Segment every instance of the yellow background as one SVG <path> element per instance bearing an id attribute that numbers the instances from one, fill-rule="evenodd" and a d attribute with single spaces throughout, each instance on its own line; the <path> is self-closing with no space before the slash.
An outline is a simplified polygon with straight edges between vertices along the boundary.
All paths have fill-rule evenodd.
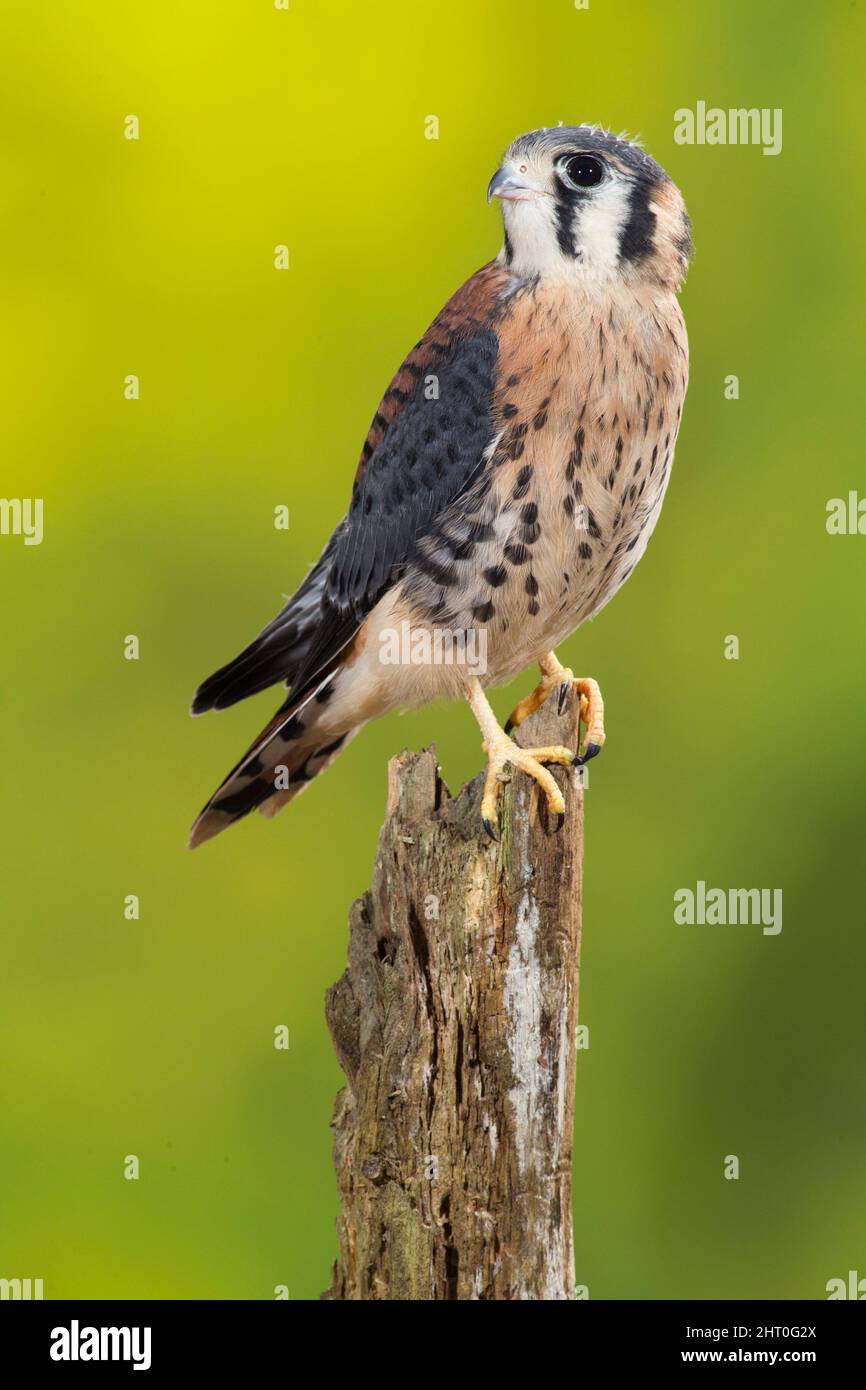
<path id="1" fill-rule="evenodd" d="M 692 344 L 692 380 L 668 503 L 648 555 L 624 593 L 560 653 L 605 689 L 610 743 L 590 772 L 581 1013 L 591 1040 L 579 1063 L 575 1177 L 576 1273 L 593 1297 L 823 1297 L 826 1280 L 866 1266 L 864 1147 L 863 600 L 865 538 L 827 536 L 825 502 L 866 484 L 863 460 L 863 7 L 843 2 L 624 0 L 407 4 L 315 0 L 124 4 L 6 1 L 0 21 L 2 184 L 2 496 L 44 497 L 46 538 L 38 548 L 1 536 L 3 709 L 0 1277 L 43 1277 L 46 1297 L 272 1298 L 275 1284 L 304 1299 L 326 1287 L 335 1246 L 329 1115 L 340 1077 L 323 1020 L 323 992 L 344 968 L 347 906 L 369 881 L 390 753 L 435 739 L 452 788 L 480 767 L 479 733 L 465 708 L 433 708 L 372 726 L 302 800 L 270 825 L 255 817 L 192 856 L 184 850 L 188 822 L 278 702 L 274 694 L 193 723 L 186 713 L 194 685 L 257 632 L 302 578 L 345 506 L 361 442 L 386 381 L 451 291 L 500 246 L 499 209 L 485 207 L 484 188 L 510 138 L 538 125 L 592 120 L 638 135 L 682 187 L 695 225 L 696 258 L 683 298 Z M 783 152 L 675 145 L 674 111 L 697 104 L 783 108 Z M 674 925 L 673 892 L 696 883 L 784 889 L 784 930 Z M 533 676 L 495 697 L 503 715 Z M 723 1180 L 724 1155 L 740 1156 L 740 1181 Z M 123 399 L 126 374 L 140 375 L 141 400 Z M 740 661 L 723 660 L 725 635 L 740 636 Z M 124 1155 L 139 1155 L 140 1181 L 123 1179 Z M 140 661 L 123 660 L 125 635 L 140 637 Z M 273 246 L 286 242 L 291 269 L 273 269 Z M 291 507 L 289 532 L 273 529 L 276 505 Z M 122 915 L 129 893 L 141 895 L 140 922 Z M 274 1026 L 289 1026 L 290 1051 L 273 1049 Z M 140 141 L 123 139 L 126 115 L 140 117 Z M 740 376 L 740 400 L 723 398 L 726 374 Z M 423 138 L 428 114 L 440 118 L 439 141 Z"/>

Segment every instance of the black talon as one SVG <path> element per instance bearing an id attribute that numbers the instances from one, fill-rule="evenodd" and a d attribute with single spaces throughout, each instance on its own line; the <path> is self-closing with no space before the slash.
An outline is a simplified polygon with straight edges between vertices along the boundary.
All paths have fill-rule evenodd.
<path id="1" fill-rule="evenodd" d="M 565 820 L 565 812 L 563 811 L 557 814 L 556 823 L 554 827 L 554 832 L 557 833 L 561 830 Z"/>
<path id="2" fill-rule="evenodd" d="M 584 766 L 587 762 L 600 753 L 602 746 L 595 743 L 590 743 L 583 755 L 576 757 L 575 766 Z"/>
<path id="3" fill-rule="evenodd" d="M 497 836 L 493 824 L 486 818 L 482 818 L 482 823 L 485 831 L 492 841 L 497 842 Z"/>
<path id="4" fill-rule="evenodd" d="M 509 735 L 511 731 L 515 726 L 511 718 L 509 718 L 504 726 L 504 734 Z"/>
<path id="5" fill-rule="evenodd" d="M 558 695 L 558 714 L 562 715 L 567 699 L 569 688 L 569 682 L 565 681 L 560 685 Z"/>

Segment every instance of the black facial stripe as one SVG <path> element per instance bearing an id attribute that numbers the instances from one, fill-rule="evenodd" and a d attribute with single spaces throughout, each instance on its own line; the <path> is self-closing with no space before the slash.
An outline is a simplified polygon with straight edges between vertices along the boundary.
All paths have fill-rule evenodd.
<path id="1" fill-rule="evenodd" d="M 653 235 L 655 227 L 655 214 L 651 212 L 649 204 L 655 185 L 654 181 L 642 174 L 632 181 L 629 193 L 629 216 L 620 236 L 619 257 L 620 261 L 637 262 L 649 255 L 653 247 Z"/>
<path id="2" fill-rule="evenodd" d="M 557 179 L 558 191 L 555 203 L 555 211 L 556 231 L 558 244 L 563 254 L 574 258 L 577 254 L 575 243 L 575 213 L 579 200 L 580 195 L 565 189 Z"/>
<path id="3" fill-rule="evenodd" d="M 579 221 L 578 216 L 580 207 L 592 201 L 594 188 L 571 188 L 556 174 L 555 181 L 557 190 L 555 205 L 555 214 L 557 241 L 563 254 L 576 259 L 579 254 L 576 243 Z"/>

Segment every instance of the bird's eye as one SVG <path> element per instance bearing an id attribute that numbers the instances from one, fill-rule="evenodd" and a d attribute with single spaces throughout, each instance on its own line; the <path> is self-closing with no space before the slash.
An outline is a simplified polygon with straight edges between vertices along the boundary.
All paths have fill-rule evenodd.
<path id="1" fill-rule="evenodd" d="M 587 188 L 597 185 L 602 179 L 604 172 L 604 166 L 600 160 L 588 154 L 578 154 L 564 157 L 559 163 L 558 167 L 560 173 L 572 187 Z"/>

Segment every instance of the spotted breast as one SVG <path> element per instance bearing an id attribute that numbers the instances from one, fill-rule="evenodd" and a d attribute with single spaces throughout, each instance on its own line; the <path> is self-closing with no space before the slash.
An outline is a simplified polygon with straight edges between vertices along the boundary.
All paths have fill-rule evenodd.
<path id="1" fill-rule="evenodd" d="M 677 299 L 663 289 L 609 285 L 598 295 L 581 285 L 551 287 L 517 281 L 502 291 L 509 310 L 499 338 L 494 415 L 497 431 L 489 451 L 490 465 L 456 507 L 443 515 L 420 545 L 420 562 L 407 575 L 403 593 L 414 621 L 461 629 L 482 625 L 487 635 L 487 685 L 508 680 L 541 653 L 554 647 L 607 603 L 641 559 L 659 514 L 669 477 L 688 376 L 686 329 Z"/>

